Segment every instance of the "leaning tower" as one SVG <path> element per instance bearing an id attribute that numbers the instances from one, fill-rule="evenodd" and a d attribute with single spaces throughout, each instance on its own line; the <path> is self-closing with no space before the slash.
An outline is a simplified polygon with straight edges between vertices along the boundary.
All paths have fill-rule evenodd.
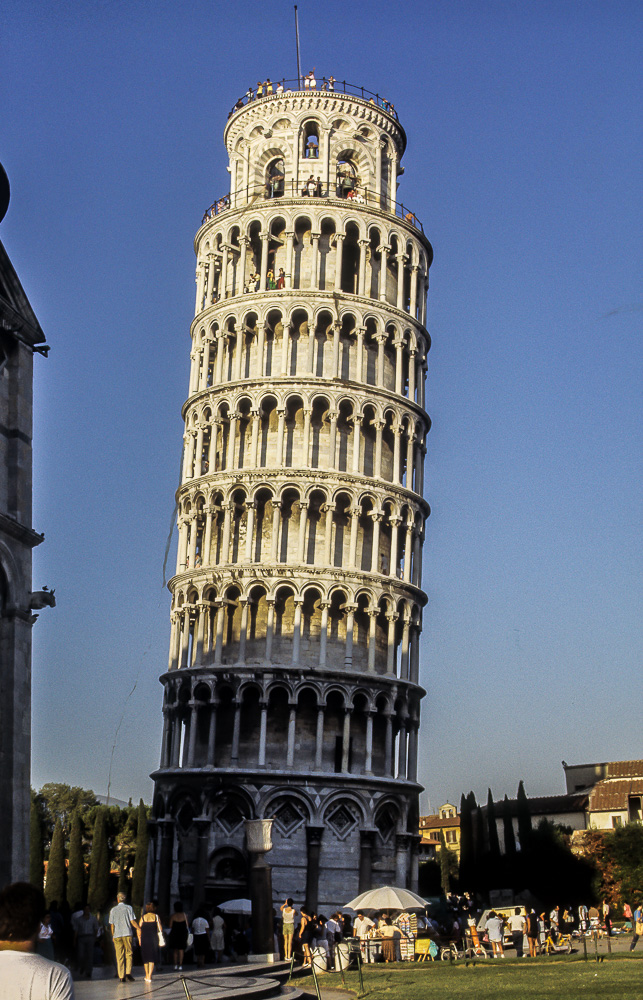
<path id="1" fill-rule="evenodd" d="M 178 897 L 189 907 L 248 895 L 244 819 L 274 817 L 272 863 L 275 899 L 289 895 L 326 913 L 368 887 L 389 883 L 413 887 L 417 880 L 419 675 L 422 545 L 429 508 L 423 497 L 423 465 L 428 427 L 424 390 L 427 362 L 426 298 L 432 249 L 417 218 L 396 200 L 406 135 L 391 104 L 361 88 L 301 89 L 296 82 L 237 103 L 223 132 L 229 157 L 230 191 L 207 210 L 196 236 L 196 307 L 191 329 L 191 375 L 183 415 L 185 427 L 182 475 L 177 497 L 179 538 L 176 574 L 168 584 L 172 595 L 170 654 L 164 684 L 162 756 L 155 780 L 149 884 L 164 910 Z"/>

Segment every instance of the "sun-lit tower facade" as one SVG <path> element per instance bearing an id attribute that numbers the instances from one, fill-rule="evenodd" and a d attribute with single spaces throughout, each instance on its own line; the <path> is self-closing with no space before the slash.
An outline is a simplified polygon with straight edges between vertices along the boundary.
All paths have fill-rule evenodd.
<path id="1" fill-rule="evenodd" d="M 172 595 L 170 654 L 164 684 L 162 756 L 155 780 L 150 886 L 164 910 L 177 897 L 189 906 L 248 895 L 244 819 L 274 817 L 272 863 L 274 897 L 290 896 L 326 912 L 374 884 L 414 885 L 417 877 L 419 676 L 419 643 L 425 595 L 421 588 L 422 545 L 429 508 L 422 495 L 425 442 L 430 423 L 424 406 L 427 359 L 426 300 L 432 249 L 417 218 L 396 200 L 406 136 L 391 105 L 362 89 L 300 90 L 296 84 L 235 106 L 225 128 L 231 191 L 208 210 L 195 237 L 197 268 L 181 483 L 177 492 L 179 541 L 176 574 L 168 584 Z"/>

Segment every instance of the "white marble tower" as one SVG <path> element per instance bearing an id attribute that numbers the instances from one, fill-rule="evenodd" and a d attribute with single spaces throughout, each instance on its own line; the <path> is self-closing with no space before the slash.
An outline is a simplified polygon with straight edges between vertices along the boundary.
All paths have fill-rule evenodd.
<path id="1" fill-rule="evenodd" d="M 185 425 L 182 480 L 177 494 L 179 537 L 177 572 L 169 584 L 172 596 L 170 656 L 164 683 L 164 741 L 155 790 L 150 886 L 165 910 L 176 897 L 189 906 L 248 894 L 243 819 L 273 817 L 273 885 L 276 898 L 287 894 L 327 912 L 364 888 L 387 882 L 413 887 L 417 877 L 418 804 L 417 753 L 421 689 L 418 680 L 422 606 L 421 555 L 428 505 L 423 498 L 423 463 L 429 426 L 424 393 L 429 337 L 426 328 L 426 299 L 432 249 L 417 218 L 396 200 L 406 136 L 391 105 L 362 89 L 302 90 L 295 84 L 236 105 L 225 128 L 231 191 L 208 210 L 196 235 L 197 287 Z"/>

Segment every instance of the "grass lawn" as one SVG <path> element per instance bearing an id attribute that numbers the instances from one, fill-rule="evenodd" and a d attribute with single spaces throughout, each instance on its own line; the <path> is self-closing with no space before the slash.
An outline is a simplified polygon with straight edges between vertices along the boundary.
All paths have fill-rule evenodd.
<path id="1" fill-rule="evenodd" d="M 643 959 L 614 957 L 599 963 L 574 959 L 553 958 L 535 962 L 508 960 L 483 961 L 466 967 L 463 961 L 453 965 L 441 962 L 416 964 L 401 963 L 391 968 L 378 965 L 363 966 L 364 988 L 370 1000 L 424 1000 L 428 997 L 484 1000 L 528 1000 L 532 998 L 554 998 L 558 1000 L 575 1000 L 579 998 L 599 998 L 603 1000 L 643 1000 Z M 320 986 L 338 989 L 342 985 L 338 975 L 320 977 Z M 356 994 L 359 990 L 358 974 L 352 971 L 346 975 L 347 988 Z"/>

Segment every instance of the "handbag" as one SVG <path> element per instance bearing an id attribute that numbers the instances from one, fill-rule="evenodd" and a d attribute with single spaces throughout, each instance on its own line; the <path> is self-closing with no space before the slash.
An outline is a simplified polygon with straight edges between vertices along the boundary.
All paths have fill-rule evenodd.
<path id="1" fill-rule="evenodd" d="M 191 948 L 193 946 L 194 938 L 192 932 L 189 932 L 187 938 L 187 946 L 186 944 L 187 949 Z"/>
<path id="2" fill-rule="evenodd" d="M 159 947 L 165 947 L 166 943 L 165 938 L 162 927 L 157 916 L 157 921 L 158 943 Z"/>

